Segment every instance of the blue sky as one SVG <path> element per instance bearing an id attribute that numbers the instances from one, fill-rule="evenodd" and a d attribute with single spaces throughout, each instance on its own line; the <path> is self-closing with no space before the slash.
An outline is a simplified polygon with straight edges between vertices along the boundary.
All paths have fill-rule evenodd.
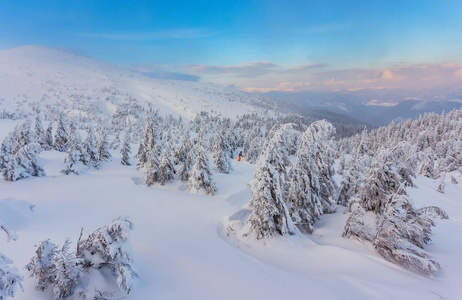
<path id="1" fill-rule="evenodd" d="M 388 85 L 397 87 L 423 66 L 430 66 L 433 73 L 420 74 L 420 78 L 438 77 L 437 83 L 447 82 L 449 74 L 453 74 L 449 81 L 459 82 L 462 59 L 462 0 L 428 1 L 360 1 L 293 0 L 243 1 L 115 1 L 92 0 L 88 1 L 34 1 L 2 0 L 0 7 L 0 50 L 33 44 L 71 50 L 92 57 L 124 66 L 134 66 L 144 71 L 158 72 L 187 73 L 220 84 L 234 84 L 243 89 L 264 91 L 292 85 L 302 89 L 323 89 L 371 87 L 378 88 Z M 422 82 L 411 82 L 405 86 L 419 87 Z M 434 74 L 436 69 L 445 74 Z"/>

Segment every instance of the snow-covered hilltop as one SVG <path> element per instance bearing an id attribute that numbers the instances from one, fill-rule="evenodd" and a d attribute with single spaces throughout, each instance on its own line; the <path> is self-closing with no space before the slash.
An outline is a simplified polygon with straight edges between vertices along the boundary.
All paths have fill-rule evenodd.
<path id="1" fill-rule="evenodd" d="M 64 109 L 70 110 L 75 108 L 77 99 L 83 105 L 90 107 L 95 106 L 102 115 L 110 115 L 116 111 L 116 106 L 121 103 L 127 98 L 135 98 L 140 104 L 151 103 L 153 107 L 158 108 L 162 115 L 170 114 L 179 115 L 191 119 L 199 112 L 205 111 L 226 117 L 233 117 L 265 108 L 274 108 L 274 100 L 234 89 L 206 83 L 156 79 L 90 58 L 54 49 L 38 46 L 27 46 L 0 52 L 0 112 L 4 110 L 10 113 L 16 112 L 20 114 L 29 111 L 32 103 L 40 102 L 41 106 L 48 104 L 57 105 Z"/>

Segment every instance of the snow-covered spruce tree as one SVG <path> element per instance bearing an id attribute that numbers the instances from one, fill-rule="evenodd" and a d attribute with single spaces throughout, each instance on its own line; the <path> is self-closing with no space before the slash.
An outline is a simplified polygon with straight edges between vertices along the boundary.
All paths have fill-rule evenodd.
<path id="1" fill-rule="evenodd" d="M 54 149 L 58 151 L 63 152 L 67 151 L 68 147 L 67 148 L 68 136 L 68 126 L 63 113 L 60 113 L 58 116 L 57 126 L 55 136 L 54 145 Z"/>
<path id="2" fill-rule="evenodd" d="M 10 265 L 14 262 L 0 252 L 0 299 L 5 299 L 8 297 L 14 297 L 17 290 L 18 286 L 22 289 L 22 282 L 24 279 L 16 267 Z M 5 225 L 0 223 L 0 230 L 2 230 L 6 233 L 8 241 L 12 240 L 16 240 L 16 234 L 13 232 Z"/>
<path id="3" fill-rule="evenodd" d="M 70 136 L 69 136 L 67 145 L 68 147 L 67 155 L 64 160 L 65 164 L 65 168 L 60 172 L 65 175 L 69 175 L 71 173 L 75 173 L 73 174 L 79 175 L 81 169 L 81 165 L 79 161 L 81 154 L 79 150 L 77 150 L 77 140 L 76 142 L 75 137 L 71 132 Z"/>
<path id="4" fill-rule="evenodd" d="M 40 112 L 41 111 L 37 109 L 35 115 L 35 122 L 34 126 L 35 138 L 35 142 L 39 143 L 42 148 L 43 149 L 44 149 L 48 146 L 47 145 L 45 141 L 45 132 L 42 123 Z"/>
<path id="5" fill-rule="evenodd" d="M 81 259 L 77 257 L 75 252 L 70 252 L 69 246 L 71 242 L 67 238 L 62 248 L 57 251 L 55 251 L 55 255 L 53 257 L 53 263 L 56 267 L 56 273 L 54 281 L 54 285 L 52 289 L 54 299 L 63 299 L 73 294 L 74 290 L 83 278 L 83 270 L 81 262 Z"/>
<path id="6" fill-rule="evenodd" d="M 47 289 L 49 285 L 54 285 L 56 280 L 57 273 L 57 269 L 55 257 L 58 250 L 57 246 L 48 240 L 42 242 L 37 246 L 37 250 L 35 252 L 35 256 L 31 260 L 25 267 L 28 273 L 29 277 L 35 277 L 39 280 L 35 288 L 36 289 L 42 292 Z"/>
<path id="7" fill-rule="evenodd" d="M 288 210 L 282 196 L 282 192 L 280 184 L 280 176 L 277 170 L 269 161 L 267 150 L 258 158 L 254 179 L 249 183 L 251 192 L 251 199 L 249 203 L 252 212 L 247 221 L 250 225 L 250 229 L 248 234 L 253 233 L 257 239 L 264 239 L 271 238 L 276 234 L 283 235 L 290 234 L 294 234 L 294 226 L 290 218 Z"/>
<path id="8" fill-rule="evenodd" d="M 130 142 L 130 134 L 129 130 L 126 130 L 124 136 L 122 146 L 120 153 L 122 154 L 121 163 L 122 165 L 126 165 L 127 166 L 131 165 L 130 160 L 131 147 Z"/>
<path id="9" fill-rule="evenodd" d="M 159 172 L 159 178 L 158 182 L 162 185 L 166 184 L 165 183 L 174 179 L 174 174 L 175 172 L 174 165 L 172 157 L 172 143 L 169 143 L 168 145 L 160 157 Z"/>
<path id="10" fill-rule="evenodd" d="M 246 161 L 250 162 L 251 164 L 255 164 L 259 156 L 260 156 L 262 144 L 262 141 L 260 137 L 254 137 L 250 143 L 250 144 L 249 148 L 247 152 L 245 152 L 245 157 Z"/>
<path id="11" fill-rule="evenodd" d="M 5 180 L 10 181 L 16 181 L 16 180 L 33 176 L 39 177 L 41 176 L 45 176 L 45 174 L 43 166 L 38 155 L 42 150 L 38 143 L 32 143 L 21 147 L 15 155 L 12 158 L 4 170 L 3 174 Z"/>
<path id="12" fill-rule="evenodd" d="M 54 123 L 50 122 L 44 135 L 44 139 L 43 137 L 44 143 L 42 147 L 43 149 L 48 151 L 49 150 L 53 149 L 54 142 L 53 141 L 53 124 Z"/>
<path id="13" fill-rule="evenodd" d="M 8 135 L 3 141 L 0 147 L 0 171 L 3 175 L 3 171 L 8 165 L 8 164 L 12 158 L 11 148 L 10 143 Z"/>
<path id="14" fill-rule="evenodd" d="M 220 173 L 228 174 L 230 170 L 232 170 L 231 162 L 229 157 L 229 153 L 228 152 L 223 150 L 224 149 L 219 149 L 216 154 L 215 163 L 217 168 Z"/>
<path id="15" fill-rule="evenodd" d="M 85 240 L 79 241 L 76 255 L 82 259 L 84 268 L 93 268 L 98 270 L 103 269 L 109 269 L 116 278 L 116 283 L 120 290 L 128 294 L 132 288 L 134 278 L 139 277 L 134 270 L 131 245 L 129 241 L 130 231 L 134 229 L 134 224 L 127 218 L 118 218 L 111 223 L 103 227 L 98 229 L 94 232 Z"/>
<path id="16" fill-rule="evenodd" d="M 6 299 L 8 297 L 14 297 L 15 294 L 19 286 L 22 290 L 22 282 L 24 279 L 22 275 L 19 272 L 17 268 L 10 265 L 14 262 L 0 252 L 0 299 Z"/>
<path id="17" fill-rule="evenodd" d="M 159 182 L 160 178 L 160 164 L 159 157 L 151 152 L 148 152 L 152 155 L 149 155 L 148 162 L 146 166 L 147 171 L 146 182 L 147 186 L 151 186 L 155 183 Z"/>
<path id="18" fill-rule="evenodd" d="M 126 218 L 119 218 L 90 234 L 87 239 L 81 239 L 81 232 L 76 251 L 70 251 L 70 240 L 66 240 L 64 245 L 61 249 L 49 241 L 41 242 L 36 251 L 35 255 L 26 267 L 30 277 L 35 277 L 39 280 L 36 289 L 42 291 L 51 288 L 55 299 L 64 299 L 71 296 L 75 299 L 87 299 L 84 292 L 75 293 L 76 288 L 83 289 L 90 282 L 92 278 L 85 278 L 91 269 L 104 271 L 106 269 L 110 270 L 114 276 L 119 289 L 128 294 L 132 288 L 133 280 L 137 275 L 133 267 L 131 247 L 129 240 L 130 232 L 133 228 L 133 223 Z"/>
<path id="19" fill-rule="evenodd" d="M 97 141 L 93 130 L 90 126 L 87 130 L 87 136 L 84 142 L 84 147 L 89 157 L 91 165 L 96 168 L 99 168 L 100 164 L 99 162 L 100 160 L 99 154 L 97 146 Z"/>
<path id="20" fill-rule="evenodd" d="M 109 146 L 107 138 L 107 134 L 106 131 L 102 128 L 100 128 L 98 138 L 97 144 L 96 146 L 100 162 L 101 161 L 109 160 L 111 158 L 111 154 L 109 152 Z"/>
<path id="21" fill-rule="evenodd" d="M 301 232 L 308 233 L 312 232 L 315 221 L 322 215 L 324 211 L 331 211 L 333 202 L 332 197 L 336 192 L 336 187 L 332 177 L 333 175 L 332 162 L 326 153 L 322 152 L 328 150 L 328 139 L 330 135 L 334 130 L 333 126 L 324 120 L 315 122 L 309 126 L 303 135 L 300 147 L 297 153 L 297 157 L 292 173 L 287 199 L 290 204 L 290 214 L 292 219 Z"/>
<path id="22" fill-rule="evenodd" d="M 210 167 L 209 168 L 208 158 L 202 146 L 198 147 L 197 155 L 195 159 L 195 163 L 189 173 L 188 183 L 188 187 L 190 191 L 194 189 L 199 191 L 202 187 L 205 190 L 207 195 L 214 195 L 217 190 L 216 186 L 216 182 L 213 181 L 213 179 Z"/>
<path id="23" fill-rule="evenodd" d="M 273 126 L 271 131 L 267 138 L 264 152 L 269 164 L 271 164 L 276 170 L 279 176 L 279 181 L 282 188 L 285 184 L 288 178 L 287 177 L 286 167 L 290 166 L 290 162 L 288 158 L 290 139 L 292 135 L 293 130 L 293 124 L 288 123 L 280 126 Z"/>
<path id="24" fill-rule="evenodd" d="M 361 206 L 367 211 L 373 211 L 379 215 L 383 213 L 383 210 L 387 201 L 388 195 L 396 193 L 400 185 L 401 177 L 397 174 L 389 157 L 392 152 L 386 149 L 381 149 L 378 155 L 373 160 L 366 172 L 366 176 L 364 184 L 358 194 L 358 198 L 360 198 Z"/>
<path id="25" fill-rule="evenodd" d="M 175 153 L 175 163 L 178 164 L 183 163 L 187 160 L 188 154 L 191 150 L 193 146 L 190 140 L 189 133 L 190 128 L 187 128 L 187 129 L 183 136 L 181 144 L 177 151 Z"/>
<path id="26" fill-rule="evenodd" d="M 159 122 L 159 117 L 157 111 L 153 115 L 148 118 L 146 122 L 143 140 L 140 142 L 140 146 L 137 153 L 137 168 L 139 169 L 146 166 L 146 164 L 151 163 L 152 156 L 156 156 L 157 161 L 161 153 L 161 149 L 159 141 L 159 134 L 158 130 Z"/>
<path id="27" fill-rule="evenodd" d="M 292 124 L 286 124 L 277 129 L 273 128 L 265 148 L 258 159 L 254 179 L 249 183 L 251 192 L 251 198 L 249 205 L 252 211 L 247 221 L 250 225 L 249 234 L 253 232 L 257 239 L 264 239 L 273 237 L 276 234 L 284 235 L 289 234 L 294 234 L 294 225 L 289 215 L 289 212 L 283 198 L 282 184 L 285 179 L 285 168 L 287 157 L 287 136 L 292 129 Z M 282 176 L 279 172 L 283 172 Z"/>
<path id="28" fill-rule="evenodd" d="M 186 158 L 183 164 L 180 169 L 179 174 L 181 182 L 182 181 L 188 181 L 188 180 L 190 176 L 190 171 L 192 167 L 195 160 L 196 160 L 198 145 L 194 145 L 187 154 Z"/>
<path id="29" fill-rule="evenodd" d="M 426 207 L 416 210 L 405 193 L 399 192 L 390 197 L 384 212 L 382 221 L 378 229 L 374 243 L 375 250 L 386 259 L 401 265 L 406 269 L 429 276 L 435 274 L 441 266 L 436 260 L 423 250 L 425 244 L 431 240 L 431 227 L 435 225 L 435 218 L 448 219 L 447 214 L 441 209 L 437 207 Z"/>
<path id="30" fill-rule="evenodd" d="M 13 132 L 11 132 L 8 136 L 11 149 L 11 153 L 14 155 L 15 154 L 19 151 L 19 149 L 29 144 L 33 143 L 34 138 L 34 134 L 31 130 L 31 124 L 29 120 L 27 120 L 22 122 L 14 128 Z"/>

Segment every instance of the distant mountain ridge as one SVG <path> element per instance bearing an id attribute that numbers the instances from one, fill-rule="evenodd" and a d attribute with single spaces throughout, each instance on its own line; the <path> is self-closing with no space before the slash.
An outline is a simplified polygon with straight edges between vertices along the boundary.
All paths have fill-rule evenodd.
<path id="1" fill-rule="evenodd" d="M 292 92 L 273 92 L 265 93 L 264 95 L 300 108 L 324 110 L 354 118 L 375 126 L 381 126 L 389 124 L 392 121 L 399 122 L 408 119 L 414 119 L 428 112 L 434 112 L 438 114 L 462 107 L 462 89 L 448 89 L 412 91 L 387 89 L 365 89 L 367 90 L 322 92 L 316 91 Z"/>

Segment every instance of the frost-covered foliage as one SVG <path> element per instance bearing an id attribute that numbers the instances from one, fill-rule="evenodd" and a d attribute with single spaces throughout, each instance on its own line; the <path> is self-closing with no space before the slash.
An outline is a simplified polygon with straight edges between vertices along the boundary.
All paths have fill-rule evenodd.
<path id="1" fill-rule="evenodd" d="M 374 242 L 374 246 L 378 253 L 388 260 L 400 264 L 406 269 L 428 275 L 432 275 L 436 273 L 440 267 L 436 260 L 423 250 L 425 244 L 431 240 L 431 227 L 435 225 L 435 218 L 447 219 L 448 217 L 444 211 L 437 207 L 427 207 L 419 209 L 415 209 L 407 196 L 403 194 L 398 193 L 390 197 L 384 212 L 382 221 L 380 225 Z"/>
<path id="2" fill-rule="evenodd" d="M 335 130 L 331 124 L 323 120 L 315 122 L 309 126 L 303 135 L 300 148 L 297 153 L 297 158 L 292 173 L 287 196 L 287 200 L 290 204 L 290 214 L 292 219 L 300 230 L 305 233 L 311 233 L 313 229 L 314 223 L 325 211 L 332 211 L 333 197 L 336 193 L 336 186 L 332 176 L 334 172 L 332 167 L 333 161 L 332 157 L 329 157 L 329 138 Z"/>
<path id="3" fill-rule="evenodd" d="M 195 159 L 195 162 L 189 173 L 188 184 L 189 190 L 197 190 L 204 189 L 207 195 L 213 195 L 217 192 L 216 184 L 213 180 L 212 172 L 209 165 L 208 158 L 203 148 L 199 146 L 197 151 L 197 155 Z"/>
<path id="4" fill-rule="evenodd" d="M 133 280 L 138 274 L 134 271 L 131 247 L 129 242 L 130 232 L 133 228 L 133 223 L 126 218 L 118 218 L 111 223 L 97 230 L 84 239 L 79 238 L 76 251 L 70 251 L 70 242 L 67 238 L 64 245 L 60 248 L 48 240 L 40 243 L 34 256 L 26 267 L 30 277 L 38 278 L 36 289 L 40 291 L 44 291 L 51 287 L 55 299 L 64 299 L 72 295 L 77 299 L 86 299 L 85 293 L 82 291 L 91 280 L 88 276 L 90 269 L 102 271 L 107 268 L 115 276 L 115 283 L 120 290 L 128 294 L 133 287 Z"/>
<path id="5" fill-rule="evenodd" d="M 1 253 L 0 254 L 0 299 L 6 299 L 8 297 L 14 297 L 18 287 L 22 289 L 22 283 L 24 279 L 22 275 L 19 272 L 17 268 L 10 265 L 14 262 L 8 258 Z"/>

